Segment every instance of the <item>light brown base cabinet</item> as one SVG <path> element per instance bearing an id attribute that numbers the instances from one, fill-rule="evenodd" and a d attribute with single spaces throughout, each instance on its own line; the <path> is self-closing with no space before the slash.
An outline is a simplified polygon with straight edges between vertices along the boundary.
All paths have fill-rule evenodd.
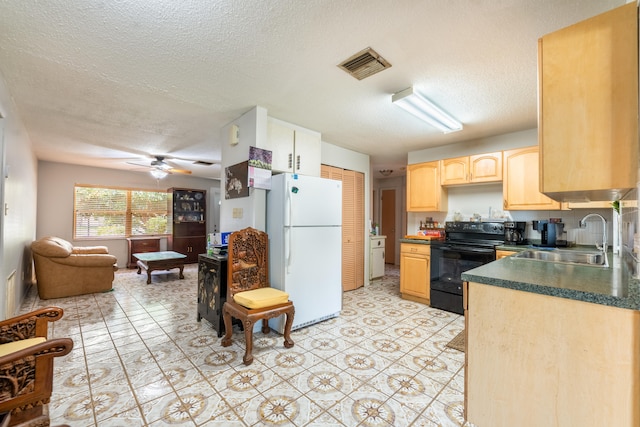
<path id="1" fill-rule="evenodd" d="M 400 268 L 400 292 L 402 298 L 430 305 L 430 246 L 426 244 L 421 244 L 401 243 Z"/>
<path id="2" fill-rule="evenodd" d="M 530 426 L 561 427 L 566 426 L 606 426 L 629 427 L 640 426 L 640 311 L 620 308 L 470 282 L 465 284 L 464 295 L 466 343 L 465 384 L 465 418 L 474 425 L 495 427 Z"/>

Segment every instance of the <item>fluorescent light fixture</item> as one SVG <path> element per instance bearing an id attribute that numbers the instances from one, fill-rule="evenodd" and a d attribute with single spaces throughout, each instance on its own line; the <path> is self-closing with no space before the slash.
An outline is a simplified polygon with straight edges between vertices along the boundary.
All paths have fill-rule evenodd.
<path id="1" fill-rule="evenodd" d="M 460 122 L 455 119 L 435 105 L 425 97 L 414 91 L 411 87 L 396 93 L 392 97 L 392 102 L 403 109 L 433 126 L 439 129 L 445 133 L 448 133 L 462 130 L 463 126 Z"/>
<path id="2" fill-rule="evenodd" d="M 160 169 L 155 169 L 155 168 L 150 171 L 150 172 L 153 177 L 159 180 L 165 178 L 168 174 L 169 173 Z"/>

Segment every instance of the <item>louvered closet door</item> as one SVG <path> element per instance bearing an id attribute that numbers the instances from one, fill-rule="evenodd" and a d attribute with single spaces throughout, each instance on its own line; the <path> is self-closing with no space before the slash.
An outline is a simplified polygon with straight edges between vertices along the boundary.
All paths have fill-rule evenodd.
<path id="1" fill-rule="evenodd" d="M 343 276 L 343 290 L 346 291 L 352 290 L 357 288 L 357 272 L 356 247 L 357 243 L 356 236 L 356 226 L 354 213 L 355 205 L 355 175 L 353 171 L 343 170 L 343 264 L 342 268 Z"/>
<path id="2" fill-rule="evenodd" d="M 343 204 L 342 208 L 343 218 L 342 236 L 342 281 L 343 291 L 353 290 L 364 285 L 364 178 L 364 174 L 322 164 L 321 177 L 343 181 Z"/>
<path id="3" fill-rule="evenodd" d="M 324 178 L 342 181 L 343 169 L 335 167 L 324 165 L 322 165 L 321 170 L 321 177 Z"/>
<path id="4" fill-rule="evenodd" d="M 359 172 L 354 172 L 354 212 L 353 210 L 355 230 L 354 233 L 356 242 L 355 247 L 355 286 L 356 288 L 364 286 L 365 275 L 364 274 L 364 247 L 365 243 L 364 238 L 364 174 Z"/>

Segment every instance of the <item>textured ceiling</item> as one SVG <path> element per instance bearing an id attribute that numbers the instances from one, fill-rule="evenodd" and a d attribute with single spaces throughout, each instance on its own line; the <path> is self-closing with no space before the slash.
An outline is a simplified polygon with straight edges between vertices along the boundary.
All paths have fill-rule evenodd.
<path id="1" fill-rule="evenodd" d="M 220 128 L 258 104 L 272 116 L 322 133 L 325 142 L 371 155 L 372 169 L 398 169 L 406 164 L 407 152 L 535 127 L 537 119 L 537 38 L 547 33 L 623 4 L 624 0 L 284 0 L 148 1 L 25 0 L 0 2 L 0 70 L 40 160 L 139 170 L 127 163 L 154 154 L 213 161 L 220 161 Z M 391 94 L 413 85 L 465 124 L 464 131 L 445 135 L 390 104 Z M 360 82 L 336 65 L 370 45 L 393 66 Z M 202 177 L 219 178 L 219 168 L 175 161 Z"/>

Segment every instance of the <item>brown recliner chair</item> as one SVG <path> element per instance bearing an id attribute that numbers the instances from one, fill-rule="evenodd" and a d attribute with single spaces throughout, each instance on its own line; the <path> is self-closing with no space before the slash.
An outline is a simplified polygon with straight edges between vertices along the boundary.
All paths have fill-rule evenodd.
<path id="1" fill-rule="evenodd" d="M 63 315 L 63 309 L 56 307 L 47 307 L 0 322 L 0 414 L 10 413 L 9 425 L 49 426 L 48 411 L 44 411 L 44 406 L 50 401 L 53 383 L 53 358 L 68 354 L 73 349 L 73 341 L 69 338 L 47 339 L 48 323 L 60 319 Z M 6 414 L 2 420 L 6 422 Z"/>
<path id="2" fill-rule="evenodd" d="M 33 256 L 39 297 L 43 299 L 59 298 L 107 291 L 111 289 L 115 271 L 117 271 L 117 258 L 113 255 L 109 255 L 107 246 L 76 247 L 66 240 L 55 237 L 45 237 L 32 243 L 31 248 Z"/>

